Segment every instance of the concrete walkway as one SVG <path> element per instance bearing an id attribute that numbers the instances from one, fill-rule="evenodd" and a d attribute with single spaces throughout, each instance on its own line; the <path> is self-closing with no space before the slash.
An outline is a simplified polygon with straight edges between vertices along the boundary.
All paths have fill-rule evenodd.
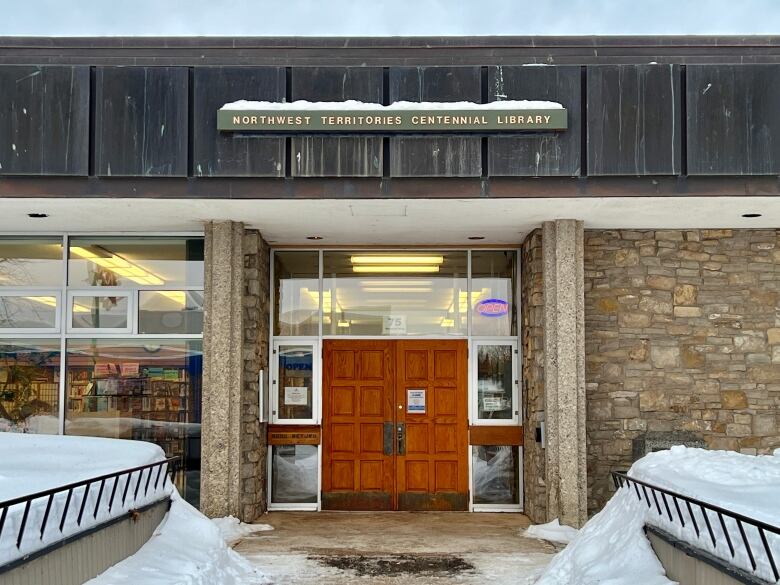
<path id="1" fill-rule="evenodd" d="M 521 537 L 521 533 L 529 524 L 528 518 L 519 514 L 412 512 L 382 512 L 378 513 L 344 512 L 299 513 L 291 512 L 276 512 L 262 516 L 257 522 L 273 525 L 274 531 L 256 533 L 244 539 L 234 547 L 266 574 L 274 584 L 328 585 L 425 583 L 430 584 L 520 584 L 531 583 L 559 548 L 549 542 Z"/>

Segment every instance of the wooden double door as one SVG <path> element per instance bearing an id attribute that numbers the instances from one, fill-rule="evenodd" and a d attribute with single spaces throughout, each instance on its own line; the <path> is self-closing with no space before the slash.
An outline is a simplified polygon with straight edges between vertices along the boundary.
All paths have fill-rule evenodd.
<path id="1" fill-rule="evenodd" d="M 447 340 L 325 340 L 323 348 L 323 438 L 322 505 L 324 509 L 355 510 L 467 510 L 469 498 L 468 463 L 468 425 L 467 342 Z"/>

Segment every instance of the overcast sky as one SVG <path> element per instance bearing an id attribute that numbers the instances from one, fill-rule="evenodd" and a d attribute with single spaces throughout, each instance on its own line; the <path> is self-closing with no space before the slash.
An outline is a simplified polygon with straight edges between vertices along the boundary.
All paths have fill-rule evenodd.
<path id="1" fill-rule="evenodd" d="M 314 35 L 361 36 L 397 35 L 466 35 L 701 34 L 780 34 L 780 0 L 402 0 L 0 0 L 0 35 L 82 36 L 149 35 L 302 36 Z"/>

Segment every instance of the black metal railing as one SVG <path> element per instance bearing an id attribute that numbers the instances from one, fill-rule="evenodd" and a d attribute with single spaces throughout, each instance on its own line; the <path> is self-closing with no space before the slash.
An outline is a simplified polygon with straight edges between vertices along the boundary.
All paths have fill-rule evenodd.
<path id="1" fill-rule="evenodd" d="M 724 539 L 733 561 L 736 556 L 737 535 L 743 544 L 752 570 L 755 575 L 758 569 L 756 554 L 758 550 L 754 550 L 755 540 L 751 546 L 751 539 L 747 535 L 746 527 L 752 528 L 758 536 L 760 546 L 755 546 L 755 549 L 761 548 L 776 581 L 780 580 L 776 557 L 780 556 L 780 545 L 776 543 L 774 552 L 767 536 L 768 533 L 780 538 L 780 528 L 710 503 L 677 493 L 667 489 L 630 477 L 624 472 L 612 472 L 613 484 L 617 490 L 624 486 L 630 490 L 632 488 L 640 502 L 645 502 L 650 510 L 654 509 L 660 517 L 674 524 L 678 521 L 682 528 L 686 528 L 686 520 L 689 521 L 695 532 L 696 538 L 706 538 L 709 535 L 713 549 L 718 550 L 718 543 L 722 543 Z M 701 528 L 694 512 L 696 509 L 704 521 Z M 713 521 L 717 521 L 720 527 L 720 531 L 713 529 Z M 726 526 L 733 523 L 739 535 L 733 534 L 735 528 Z"/>
<path id="2" fill-rule="evenodd" d="M 79 505 L 73 504 L 73 511 L 78 510 L 76 518 L 76 526 L 80 528 L 86 511 L 96 521 L 103 502 L 107 518 L 112 516 L 111 511 L 117 501 L 120 508 L 124 510 L 132 484 L 135 483 L 131 496 L 131 503 L 137 502 L 143 485 L 142 497 L 146 498 L 151 493 L 163 493 L 170 474 L 170 482 L 175 483 L 176 463 L 179 457 L 172 457 L 154 463 L 126 469 L 11 499 L 0 502 L 0 538 L 2 538 L 9 510 L 15 506 L 24 506 L 16 538 L 16 548 L 20 549 L 28 527 L 28 520 L 35 501 L 46 498 L 46 505 L 40 525 L 37 529 L 41 542 L 49 524 L 53 505 L 58 495 L 65 494 L 65 500 L 58 523 L 59 533 L 63 533 L 75 492 L 83 488 Z M 93 509 L 86 510 L 90 492 L 94 487 L 98 490 Z"/>

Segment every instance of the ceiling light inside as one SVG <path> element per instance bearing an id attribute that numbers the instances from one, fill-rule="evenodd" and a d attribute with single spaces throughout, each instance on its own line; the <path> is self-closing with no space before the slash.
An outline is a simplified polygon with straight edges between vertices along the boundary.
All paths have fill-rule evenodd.
<path id="1" fill-rule="evenodd" d="M 434 273 L 439 272 L 440 266 L 420 265 L 358 265 L 352 267 L 353 272 L 360 273 Z"/>
<path id="2" fill-rule="evenodd" d="M 101 252 L 98 254 L 86 248 L 77 246 L 71 246 L 70 252 L 97 265 L 107 269 L 115 274 L 126 278 L 141 285 L 157 286 L 165 284 L 165 281 L 161 278 L 138 265 L 132 263 L 120 256 L 112 253 L 98 246 L 93 247 Z"/>
<path id="3" fill-rule="evenodd" d="M 418 265 L 422 264 L 427 265 L 437 265 L 442 264 L 444 260 L 443 256 L 438 255 L 426 256 L 403 256 L 358 255 L 349 257 L 352 264 L 365 264 L 378 265 L 382 264 L 395 265 L 409 265 L 411 264 Z"/>

